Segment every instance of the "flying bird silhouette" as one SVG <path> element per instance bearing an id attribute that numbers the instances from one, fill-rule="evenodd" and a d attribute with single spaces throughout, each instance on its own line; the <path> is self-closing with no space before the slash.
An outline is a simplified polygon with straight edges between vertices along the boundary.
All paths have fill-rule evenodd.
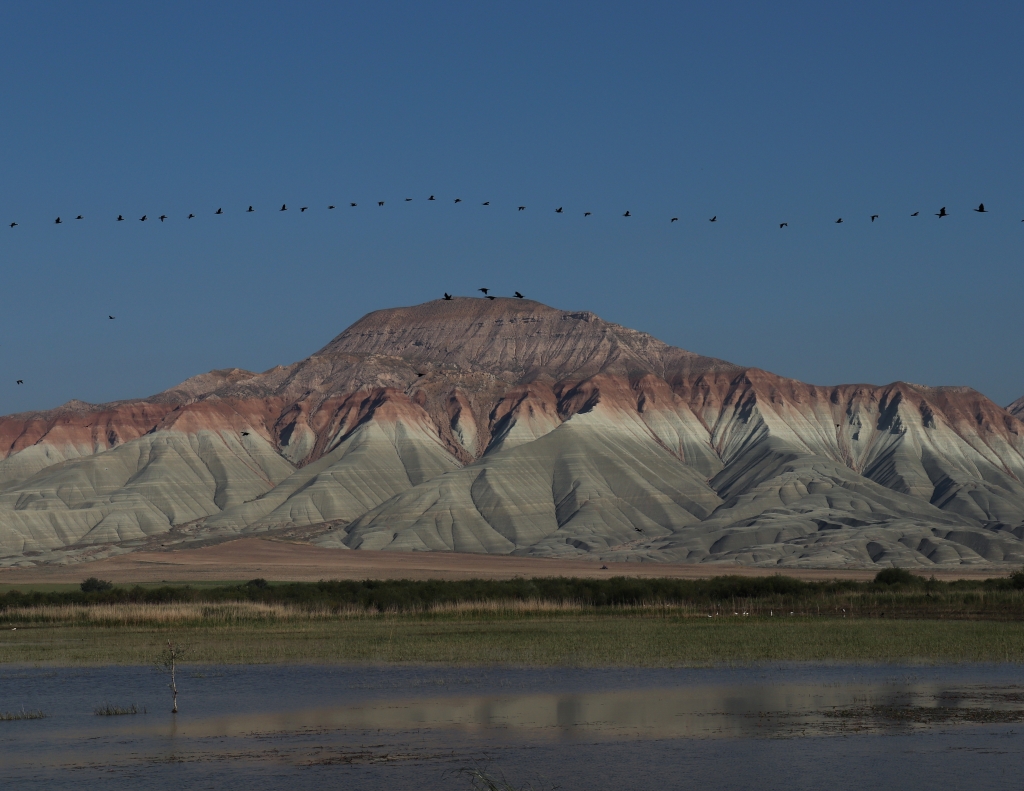
<path id="1" fill-rule="evenodd" d="M 22 379 L 21 381 L 20 379 L 16 381 L 17 386 L 18 385 L 22 385 L 24 383 Z"/>
<path id="2" fill-rule="evenodd" d="M 163 222 L 167 219 L 167 215 L 161 215 L 159 218 L 160 221 Z"/>
<path id="3" fill-rule="evenodd" d="M 514 291 L 514 296 L 521 299 L 525 297 L 519 292 L 517 290 L 515 293 Z"/>
<path id="4" fill-rule="evenodd" d="M 563 213 L 563 209 L 564 208 L 560 207 L 555 210 L 556 213 Z"/>
<path id="5" fill-rule="evenodd" d="M 246 431 L 242 431 L 241 434 L 241 436 L 249 436 L 249 433 L 251 432 Z"/>
<path id="6" fill-rule="evenodd" d="M 880 217 L 876 213 L 875 215 L 871 215 L 871 222 L 873 222 Z"/>
<path id="7" fill-rule="evenodd" d="M 352 202 L 350 204 L 351 207 L 356 207 L 358 203 Z"/>
<path id="8" fill-rule="evenodd" d="M 384 201 L 379 201 L 377 205 L 382 207 L 385 203 Z"/>
<path id="9" fill-rule="evenodd" d="M 19 224 L 15 222 L 11 222 L 13 223 L 10 223 L 10 227 L 13 228 L 17 226 Z"/>
<path id="10" fill-rule="evenodd" d="M 254 212 L 254 209 L 252 205 L 250 205 L 247 210 L 247 214 L 248 213 Z"/>
<path id="11" fill-rule="evenodd" d="M 454 198 L 454 203 L 457 203 L 462 202 L 462 199 L 458 198 L 456 198 L 455 200 Z"/>
<path id="12" fill-rule="evenodd" d="M 430 201 L 434 201 L 435 199 L 435 197 L 436 196 L 432 195 L 427 199 Z"/>
<path id="13" fill-rule="evenodd" d="M 74 219 L 79 220 L 84 219 L 83 215 L 79 215 Z"/>
<path id="14" fill-rule="evenodd" d="M 786 227 L 788 227 L 788 223 L 786 222 L 782 222 L 784 223 L 780 223 L 779 227 L 780 229 Z"/>
<path id="15" fill-rule="evenodd" d="M 143 215 L 140 219 L 140 221 L 144 221 L 143 222 L 147 220 L 148 215 Z"/>
<path id="16" fill-rule="evenodd" d="M 495 300 L 496 298 L 496 296 L 489 295 L 485 297 L 490 300 Z"/>
<path id="17" fill-rule="evenodd" d="M 287 208 L 286 204 L 282 204 L 280 211 L 282 211 L 282 212 L 287 210 Z"/>
<path id="18" fill-rule="evenodd" d="M 586 213 L 585 211 L 583 217 L 591 216 L 592 213 L 588 211 Z"/>
<path id="19" fill-rule="evenodd" d="M 941 217 L 939 218 L 948 216 L 948 214 L 946 210 L 946 207 L 942 207 L 939 213 L 938 213 L 934 216 Z"/>
<path id="20" fill-rule="evenodd" d="M 484 294 L 486 295 L 488 293 L 489 289 L 487 288 L 479 288 L 478 290 Z"/>
<path id="21" fill-rule="evenodd" d="M 195 217 L 195 215 L 191 213 L 190 213 L 187 218 L 187 219 L 191 219 Z M 119 219 L 121 219 L 120 216 Z"/>
<path id="22" fill-rule="evenodd" d="M 223 214 L 223 212 L 222 208 L 218 208 L 215 213 L 217 215 Z"/>
<path id="23" fill-rule="evenodd" d="M 843 223 L 843 219 L 841 217 L 836 220 L 836 224 L 840 224 Z"/>
<path id="24" fill-rule="evenodd" d="M 114 320 L 116 318 L 112 315 L 108 315 L 108 319 L 110 320 Z"/>
<path id="25" fill-rule="evenodd" d="M 406 197 L 405 202 L 409 202 L 413 200 L 412 198 L 407 198 Z"/>
<path id="26" fill-rule="evenodd" d="M 710 222 L 716 222 L 717 220 L 717 215 L 716 215 L 709 219 Z"/>
<path id="27" fill-rule="evenodd" d="M 55 224 L 61 224 L 61 218 L 58 216 L 55 221 Z"/>
<path id="28" fill-rule="evenodd" d="M 118 215 L 117 220 L 118 221 L 124 221 L 124 219 L 122 215 Z"/>
<path id="29" fill-rule="evenodd" d="M 670 219 L 670 223 L 678 221 L 679 218 L 678 217 L 674 217 Z"/>
<path id="30" fill-rule="evenodd" d="M 330 210 L 337 208 L 333 205 L 329 205 L 328 208 Z"/>
<path id="31" fill-rule="evenodd" d="M 309 208 L 307 207 L 301 207 L 300 209 L 300 213 L 303 212 L 304 212 Z"/>
<path id="32" fill-rule="evenodd" d="M 448 294 L 450 293 L 445 292 L 444 295 L 444 300 L 450 300 L 452 299 L 452 295 Z"/>
<path id="33" fill-rule="evenodd" d="M 627 210 L 624 214 L 623 216 L 626 217 L 630 217 L 631 215 L 629 211 Z"/>
<path id="34" fill-rule="evenodd" d="M 518 209 L 518 211 L 524 211 L 526 207 L 524 206 L 519 206 Z"/>
<path id="35" fill-rule="evenodd" d="M 974 211 L 981 213 L 987 213 L 987 211 L 985 208 L 983 203 L 980 203 L 978 208 L 974 209 Z"/>
<path id="36" fill-rule="evenodd" d="M 487 201 L 482 203 L 483 206 L 489 206 L 491 202 Z"/>
<path id="37" fill-rule="evenodd" d="M 916 211 L 909 216 L 915 217 L 919 216 L 919 211 Z"/>

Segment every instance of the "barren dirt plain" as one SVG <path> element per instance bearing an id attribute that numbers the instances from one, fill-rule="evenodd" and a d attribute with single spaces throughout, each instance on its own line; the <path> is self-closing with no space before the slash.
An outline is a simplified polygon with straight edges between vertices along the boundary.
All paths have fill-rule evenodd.
<path id="1" fill-rule="evenodd" d="M 369 550 L 351 551 L 267 539 L 244 538 L 201 548 L 129 553 L 88 563 L 0 569 L 0 586 L 76 583 L 91 575 L 117 583 L 243 581 L 259 577 L 277 581 L 315 581 L 323 579 L 499 579 L 564 576 L 602 578 L 620 576 L 688 578 L 692 579 L 724 575 L 765 576 L 778 573 L 805 580 L 838 579 L 871 580 L 878 569 L 777 569 L 752 567 L 731 563 L 688 564 L 678 563 L 603 562 L 579 559 L 541 558 L 445 552 L 413 553 Z M 1005 575 L 1005 571 L 987 566 L 975 568 L 936 569 L 933 574 L 939 580 L 976 579 Z"/>

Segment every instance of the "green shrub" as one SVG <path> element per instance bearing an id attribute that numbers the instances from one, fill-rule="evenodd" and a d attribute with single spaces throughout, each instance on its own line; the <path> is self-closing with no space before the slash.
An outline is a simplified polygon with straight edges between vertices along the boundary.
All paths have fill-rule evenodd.
<path id="1" fill-rule="evenodd" d="M 81 591 L 85 593 L 100 593 L 109 591 L 113 589 L 113 583 L 93 577 L 90 577 L 80 584 Z"/>
<path id="2" fill-rule="evenodd" d="M 924 579 L 903 568 L 888 568 L 878 572 L 874 580 L 875 584 L 895 585 L 899 584 L 914 585 L 924 583 Z"/>
<path id="3" fill-rule="evenodd" d="M 1024 590 L 1024 566 L 1021 569 L 1015 572 L 1011 573 L 1010 578 L 1013 588 L 1020 590 Z"/>

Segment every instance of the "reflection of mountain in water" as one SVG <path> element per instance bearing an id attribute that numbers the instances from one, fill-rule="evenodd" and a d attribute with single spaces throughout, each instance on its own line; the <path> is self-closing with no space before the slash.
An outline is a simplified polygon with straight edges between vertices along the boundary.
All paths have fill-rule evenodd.
<path id="1" fill-rule="evenodd" d="M 955 565 L 1024 562 L 1024 423 L 973 390 L 912 385 L 817 387 L 688 352 L 584 312 L 564 312 L 528 300 L 463 298 L 370 313 L 308 359 L 259 374 L 233 369 L 204 373 L 152 398 L 95 406 L 75 401 L 51 411 L 0 418 L 0 562 L 10 564 L 249 534 L 274 533 L 335 547 L 556 555 L 615 560 L 722 561 L 775 566 Z"/>

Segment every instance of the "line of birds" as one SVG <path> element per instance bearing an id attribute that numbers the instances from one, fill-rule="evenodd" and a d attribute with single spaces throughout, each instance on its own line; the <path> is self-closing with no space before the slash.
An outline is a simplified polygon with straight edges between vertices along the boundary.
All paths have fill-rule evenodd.
<path id="1" fill-rule="evenodd" d="M 934 215 L 941 218 L 950 216 L 945 205 Z M 989 213 L 982 202 L 974 211 L 980 213 Z M 871 214 L 869 220 L 873 223 L 880 218 L 880 214 Z M 163 222 L 170 218 L 167 214 L 161 214 L 157 219 Z M 553 211 L 558 214 L 564 214 L 564 207 L 560 206 Z M 243 213 L 253 213 L 256 211 L 251 204 Z M 219 207 L 213 215 L 220 215 L 225 214 L 223 208 Z M 779 229 L 789 227 L 789 222 L 780 222 Z M 142 223 L 149 219 L 148 214 L 144 214 L 139 219 Z M 302 214 L 308 210 L 310 206 L 303 206 L 298 209 Z M 668 222 L 673 223 L 680 221 L 680 217 L 672 217 Z M 126 220 L 124 216 L 119 214 L 115 220 L 119 222 Z M 55 224 L 64 224 L 62 219 L 59 215 L 55 220 Z M 9 227 L 14 228 L 19 226 L 19 222 L 10 222 Z M 622 216 L 628 218 L 633 216 L 628 209 Z M 285 203 L 278 211 L 283 212 L 289 210 Z M 526 211 L 527 206 L 519 205 L 518 212 Z M 582 216 L 587 217 L 592 216 L 592 211 L 585 211 Z M 718 221 L 717 214 L 708 220 L 713 223 Z M 915 211 L 909 216 L 916 217 L 920 216 L 920 211 Z M 189 213 L 186 219 L 192 219 L 197 216 L 193 213 Z M 84 215 L 76 215 L 75 220 L 84 220 Z M 839 224 L 844 222 L 844 218 L 840 217 L 834 223 Z M 463 203 L 462 199 L 456 197 L 454 204 Z M 385 201 L 378 201 L 377 206 L 381 207 L 385 206 Z M 350 207 L 358 207 L 358 202 L 350 202 Z M 490 207 L 490 201 L 485 201 L 481 205 Z M 337 206 L 329 205 L 327 210 L 335 210 Z M 437 200 L 432 194 L 427 200 L 432 201 Z M 411 202 L 414 198 L 405 198 L 403 202 Z"/>

